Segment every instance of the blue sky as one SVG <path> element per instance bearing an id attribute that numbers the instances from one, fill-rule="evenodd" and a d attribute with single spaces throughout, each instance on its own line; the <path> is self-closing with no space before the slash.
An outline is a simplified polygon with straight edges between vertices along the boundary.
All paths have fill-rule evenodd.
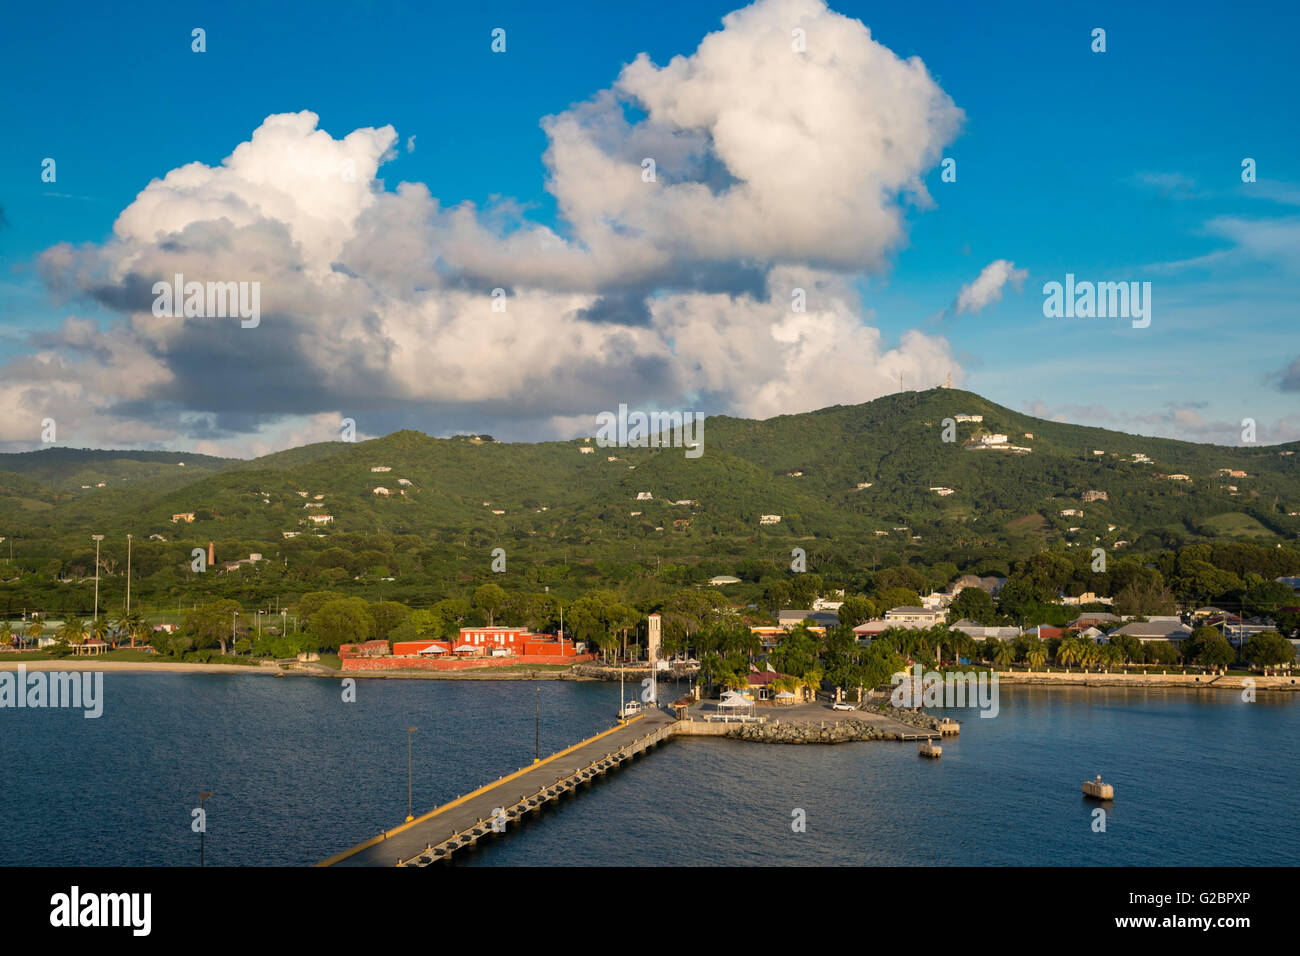
<path id="1" fill-rule="evenodd" d="M 1233 443 L 1242 417 L 1256 418 L 1261 442 L 1300 439 L 1300 337 L 1295 333 L 1300 262 L 1300 170 L 1293 42 L 1300 14 L 1284 5 L 1134 4 L 872 4 L 844 1 L 831 9 L 866 24 L 874 40 L 901 58 L 919 57 L 937 85 L 964 114 L 958 133 L 937 154 L 957 160 L 957 182 L 942 183 L 937 162 L 919 171 L 933 204 L 901 204 L 902 238 L 883 248 L 885 264 L 839 270 L 860 296 L 859 315 L 890 347 L 912 329 L 947 341 L 965 387 L 1018 410 L 1149 434 Z M 512 216 L 574 238 L 548 187 L 547 134 L 539 123 L 608 88 L 640 52 L 659 66 L 692 53 L 736 3 L 630 5 L 488 4 L 462 10 L 433 4 L 327 3 L 273 5 L 49 5 L 12 9 L 0 50 L 6 146 L 0 154 L 0 357 L 12 382 L 29 355 L 59 344 L 69 315 L 107 329 L 128 319 L 37 261 L 59 243 L 103 248 L 117 218 L 152 180 L 193 161 L 215 168 L 270 115 L 310 110 L 335 140 L 361 128 L 393 126 L 398 137 L 375 188 L 422 182 L 443 209 L 468 201 L 480 210 L 507 196 Z M 212 389 L 85 397 L 115 422 L 146 421 L 134 443 L 248 452 L 313 434 L 294 426 L 360 407 L 347 392 L 265 407 L 217 408 Z M 557 404 L 549 418 L 512 414 L 511 403 L 404 394 L 366 407 L 372 434 L 405 424 L 434 433 L 488 427 L 515 439 L 578 432 L 579 411 Z M 1044 319 L 1042 285 L 1069 272 L 1081 279 L 1152 282 L 1152 325 L 1137 330 L 1121 319 Z M 632 397 L 648 403 L 694 400 L 707 412 L 802 411 L 798 398 L 755 401 L 715 382 L 667 388 L 662 373 Z M 1008 260 L 1028 275 L 978 311 L 952 314 L 959 291 L 995 260 Z M 60 408 L 75 444 L 133 444 L 131 428 L 99 430 Z M 624 397 L 609 389 L 592 393 L 592 414 Z M 490 52 L 490 30 L 507 29 L 507 53 Z M 207 30 L 207 53 L 190 51 L 191 28 Z M 45 156 L 57 160 L 57 182 L 40 181 Z M 12 447 L 32 447 L 19 428 L 0 435 Z M 1256 160 L 1258 182 L 1241 182 L 1244 157 Z M 1090 51 L 1095 27 L 1106 29 L 1106 52 Z M 878 90 L 864 90 L 861 109 L 871 111 Z"/>

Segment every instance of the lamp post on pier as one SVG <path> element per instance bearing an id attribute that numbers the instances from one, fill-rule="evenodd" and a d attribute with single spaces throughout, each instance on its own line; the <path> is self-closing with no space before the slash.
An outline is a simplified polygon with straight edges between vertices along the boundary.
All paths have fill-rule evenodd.
<path id="1" fill-rule="evenodd" d="M 203 792 L 199 794 L 200 808 L 200 814 L 202 822 L 200 830 L 200 867 L 204 866 L 204 845 L 206 829 L 206 818 L 203 809 L 203 802 L 212 795 L 211 792 Z"/>
<path id="2" fill-rule="evenodd" d="M 408 814 L 406 818 L 406 822 L 410 822 L 414 819 L 412 809 L 413 805 L 412 792 L 412 751 L 411 747 L 412 735 L 418 728 L 415 726 L 408 727 Z"/>

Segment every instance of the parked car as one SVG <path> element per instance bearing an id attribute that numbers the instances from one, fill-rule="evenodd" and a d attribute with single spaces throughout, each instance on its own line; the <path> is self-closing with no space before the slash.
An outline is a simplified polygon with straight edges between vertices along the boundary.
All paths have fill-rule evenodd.
<path id="1" fill-rule="evenodd" d="M 832 709 L 838 711 L 856 711 L 858 705 L 848 702 L 841 701 L 832 703 Z"/>

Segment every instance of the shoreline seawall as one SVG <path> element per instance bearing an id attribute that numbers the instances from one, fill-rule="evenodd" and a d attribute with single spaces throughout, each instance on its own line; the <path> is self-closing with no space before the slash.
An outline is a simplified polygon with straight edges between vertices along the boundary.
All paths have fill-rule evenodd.
<path id="1" fill-rule="evenodd" d="M 1247 681 L 1252 681 L 1256 691 L 1300 692 L 1300 675 L 1225 675 L 1168 673 L 1162 674 L 1115 673 L 1072 671 L 996 672 L 999 682 L 1008 685 L 1049 687 L 1163 687 L 1181 689 L 1205 689 L 1241 691 L 1248 687 Z"/>
<path id="2" fill-rule="evenodd" d="M 150 673 L 217 673 L 314 676 L 328 678 L 490 680 L 610 680 L 608 673 L 594 674 L 586 667 L 579 665 L 568 670 L 546 671 L 515 665 L 516 669 L 485 667 L 451 670 L 378 669 L 372 670 L 333 670 L 322 665 L 304 664 L 274 665 L 270 662 L 246 664 L 196 663 L 172 661 L 121 661 L 85 658 L 7 660 L 0 654 L 0 671 L 14 671 L 22 663 L 28 671 L 88 671 Z M 999 682 L 1006 685 L 1044 687 L 1129 687 L 1209 690 L 1242 692 L 1252 680 L 1254 690 L 1285 693 L 1300 692 L 1300 674 L 1278 675 L 1139 674 L 1071 671 L 1047 671 L 997 671 Z M 632 681 L 634 672 L 629 669 L 625 677 Z M 661 681 L 673 679 L 669 675 L 660 674 Z"/>

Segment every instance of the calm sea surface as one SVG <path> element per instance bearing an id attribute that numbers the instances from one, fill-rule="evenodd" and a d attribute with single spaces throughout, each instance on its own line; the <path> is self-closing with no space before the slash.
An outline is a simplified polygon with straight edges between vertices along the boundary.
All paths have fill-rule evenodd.
<path id="1" fill-rule="evenodd" d="M 1300 860 L 1300 696 L 1241 701 L 1237 695 L 1155 690 L 1050 690 L 1003 687 L 999 717 L 981 720 L 975 711 L 949 712 L 964 722 L 961 737 L 944 739 L 941 761 L 920 760 L 914 744 L 871 742 L 830 746 L 771 746 L 699 738 L 673 740 L 517 830 L 463 857 L 468 865 L 917 864 L 1176 865 L 1296 865 Z M 417 814 L 532 761 L 537 700 L 543 756 L 611 725 L 620 695 L 617 683 L 358 680 L 357 703 L 343 703 L 338 681 L 246 675 L 107 674 L 104 716 L 89 721 L 78 711 L 0 709 L 0 864 L 196 865 L 199 851 L 190 815 L 200 791 L 209 791 L 205 855 L 208 865 L 300 865 L 317 861 L 402 821 L 407 811 L 407 732 L 411 724 L 414 806 Z M 1081 797 L 1080 782 L 1099 773 L 1117 788 L 1104 833 L 1093 832 L 1092 804 Z M 806 820 L 804 833 L 791 830 L 798 816 Z"/>

